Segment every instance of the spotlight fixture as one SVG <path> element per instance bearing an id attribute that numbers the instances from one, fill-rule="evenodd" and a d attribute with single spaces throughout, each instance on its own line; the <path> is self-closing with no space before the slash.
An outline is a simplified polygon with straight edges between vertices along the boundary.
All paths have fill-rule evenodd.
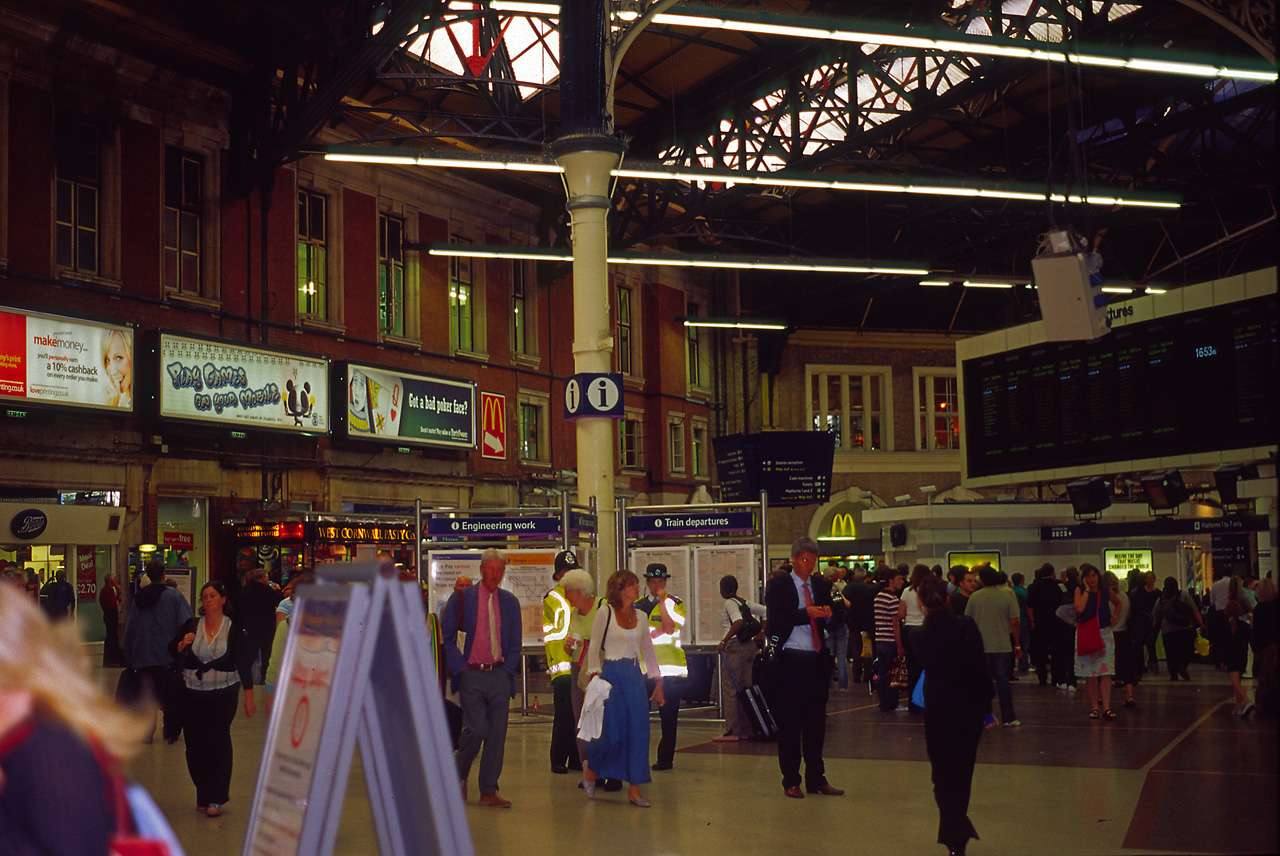
<path id="1" fill-rule="evenodd" d="M 1259 478 L 1258 468 L 1255 463 L 1222 466 L 1214 472 L 1215 485 L 1224 508 L 1229 505 L 1237 505 L 1246 504 L 1247 500 L 1243 502 L 1239 499 L 1238 486 L 1239 481 Z"/>
<path id="2" fill-rule="evenodd" d="M 1077 520 L 1096 519 L 1101 516 L 1101 511 L 1111 505 L 1111 498 L 1104 479 L 1098 476 L 1079 479 L 1066 484 L 1066 488 Z"/>
<path id="3" fill-rule="evenodd" d="M 1185 487 L 1181 473 L 1176 469 L 1170 469 L 1143 476 L 1140 482 L 1152 514 L 1162 511 L 1167 511 L 1171 514 L 1176 514 L 1181 503 L 1189 497 L 1189 493 Z"/>

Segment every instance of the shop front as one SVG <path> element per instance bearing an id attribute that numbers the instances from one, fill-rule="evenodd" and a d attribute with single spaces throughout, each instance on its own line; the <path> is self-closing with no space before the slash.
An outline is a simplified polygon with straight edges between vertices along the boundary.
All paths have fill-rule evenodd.
<path id="1" fill-rule="evenodd" d="M 314 568 L 318 563 L 370 559 L 385 554 L 410 574 L 416 574 L 416 529 L 412 518 L 328 514 L 312 512 L 296 512 L 225 520 L 221 528 L 230 555 L 234 555 L 237 578 L 253 567 L 263 567 L 274 583 L 283 586 L 299 571 Z"/>
<path id="2" fill-rule="evenodd" d="M 105 625 L 97 596 L 104 579 L 116 566 L 116 557 L 122 535 L 125 509 L 119 507 L 0 502 L 0 560 L 35 574 L 41 587 L 61 574 L 74 590 L 72 615 L 86 641 L 101 642 L 105 635 Z"/>

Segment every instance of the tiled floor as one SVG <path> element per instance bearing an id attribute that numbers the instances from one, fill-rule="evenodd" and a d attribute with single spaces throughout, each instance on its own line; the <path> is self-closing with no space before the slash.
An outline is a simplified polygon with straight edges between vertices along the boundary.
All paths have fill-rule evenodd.
<path id="1" fill-rule="evenodd" d="M 980 747 L 970 814 L 982 838 L 970 845 L 970 854 L 1277 853 L 1277 730 L 1275 719 L 1234 717 L 1226 676 L 1204 666 L 1193 666 L 1190 684 L 1154 678 L 1138 688 L 1139 705 L 1110 724 L 1088 720 L 1084 693 L 1068 694 L 1024 678 L 1012 687 L 1021 728 L 988 730 Z M 905 713 L 882 714 L 863 690 L 833 695 L 828 710 L 827 775 L 847 796 L 784 799 L 773 745 L 711 743 L 719 724 L 697 719 L 682 722 L 674 771 L 657 773 L 644 792 L 655 808 L 632 809 L 621 794 L 602 794 L 588 802 L 572 776 L 552 775 L 547 760 L 549 721 L 545 716 L 512 716 L 500 793 L 515 803 L 511 810 L 484 809 L 472 803 L 466 808 L 476 854 L 716 854 L 730 852 L 805 854 L 941 854 L 921 722 Z M 266 722 L 240 717 L 234 727 L 236 762 L 231 801 L 222 819 L 198 816 L 180 745 L 148 745 L 130 770 L 165 810 L 190 856 L 232 856 L 241 852 Z M 357 760 L 352 773 L 335 853 L 377 853 L 368 800 Z"/>

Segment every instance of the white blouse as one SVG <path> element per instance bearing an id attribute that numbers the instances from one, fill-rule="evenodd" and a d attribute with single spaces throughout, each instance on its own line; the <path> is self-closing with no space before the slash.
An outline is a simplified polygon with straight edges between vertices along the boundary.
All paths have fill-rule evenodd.
<path id="1" fill-rule="evenodd" d="M 633 628 L 627 629 L 620 626 L 611 606 L 606 603 L 598 609 L 593 623 L 591 637 L 592 642 L 588 651 L 588 672 L 595 675 L 602 670 L 602 659 L 613 660 L 631 659 L 642 663 L 643 670 L 649 676 L 656 677 L 660 675 L 647 617 L 637 609 L 637 625 Z M 601 640 L 603 644 L 597 644 L 597 640 Z"/>

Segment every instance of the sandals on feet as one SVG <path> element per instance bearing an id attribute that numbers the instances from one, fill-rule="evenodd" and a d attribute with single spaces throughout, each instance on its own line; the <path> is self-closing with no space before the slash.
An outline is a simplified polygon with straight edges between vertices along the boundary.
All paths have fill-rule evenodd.
<path id="1" fill-rule="evenodd" d="M 1104 710 L 1102 714 L 1102 718 L 1108 720 L 1113 720 L 1117 718 L 1117 714 L 1116 714 L 1109 708 Z"/>
<path id="2" fill-rule="evenodd" d="M 1132 708 L 1136 706 L 1136 702 L 1134 698 L 1131 697 L 1124 700 L 1123 705 L 1126 708 Z"/>
<path id="3" fill-rule="evenodd" d="M 1099 710 L 1095 708 L 1090 711 L 1089 718 L 1092 719 L 1099 719 L 1100 715 Z"/>

